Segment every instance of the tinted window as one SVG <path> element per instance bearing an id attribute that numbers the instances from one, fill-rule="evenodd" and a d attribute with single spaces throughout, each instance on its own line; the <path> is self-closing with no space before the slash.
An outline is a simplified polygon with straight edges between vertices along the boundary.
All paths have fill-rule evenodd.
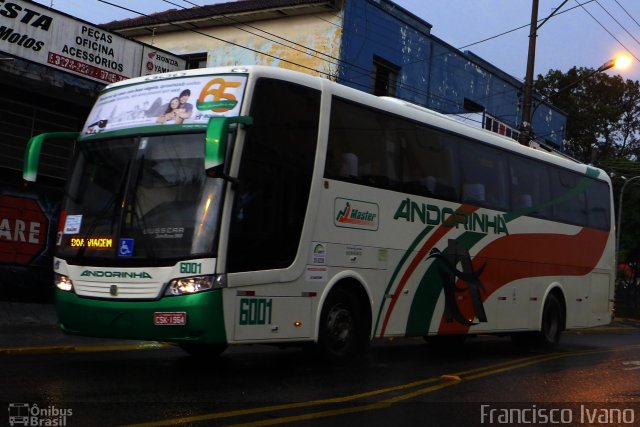
<path id="1" fill-rule="evenodd" d="M 544 218 L 551 218 L 552 214 L 551 207 L 549 203 L 551 199 L 551 189 L 549 179 L 549 167 L 543 163 L 516 156 L 512 156 L 510 162 L 511 180 L 511 209 L 516 212 L 523 211 L 529 215 Z"/>
<path id="2" fill-rule="evenodd" d="M 457 172 L 456 145 L 451 136 L 411 121 L 382 112 L 364 107 L 335 97 L 332 104 L 328 149 L 325 176 L 335 179 L 349 181 L 371 186 L 452 200 L 457 200 Z"/>
<path id="3" fill-rule="evenodd" d="M 560 221 L 578 225 L 587 225 L 587 212 L 586 195 L 584 191 L 584 184 L 579 185 L 581 180 L 590 179 L 572 172 L 553 168 L 551 176 L 554 219 Z"/>
<path id="4" fill-rule="evenodd" d="M 394 115 L 335 97 L 332 102 L 330 130 L 325 177 L 434 198 L 466 203 L 503 211 L 511 211 L 534 217 L 609 230 L 610 226 L 609 188 L 606 183 L 530 158 L 474 141 Z"/>
<path id="5" fill-rule="evenodd" d="M 593 185 L 588 190 L 589 197 L 587 202 L 589 227 L 591 227 L 608 230 L 610 226 L 611 217 L 610 216 L 611 212 L 610 205 L 610 194 L 609 187 L 606 183 L 598 181 L 594 181 Z"/>
<path id="6" fill-rule="evenodd" d="M 506 153 L 490 147 L 464 141 L 460 146 L 460 163 L 462 178 L 461 199 L 463 203 L 475 204 L 495 209 L 507 210 L 509 206 L 507 170 Z"/>
<path id="7" fill-rule="evenodd" d="M 295 258 L 305 217 L 313 171 L 319 121 L 320 93 L 306 87 L 271 79 L 260 79 L 256 85 L 251 112 L 254 122 L 247 132 L 238 179 L 240 183 L 235 195 L 228 253 L 228 271 L 232 272 L 282 268 L 289 266 Z"/>

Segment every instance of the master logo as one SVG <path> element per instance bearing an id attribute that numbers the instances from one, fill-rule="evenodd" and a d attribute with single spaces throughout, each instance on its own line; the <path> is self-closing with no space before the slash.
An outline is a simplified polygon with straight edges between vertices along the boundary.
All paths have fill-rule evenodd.
<path id="1" fill-rule="evenodd" d="M 378 223 L 379 209 L 377 204 L 368 202 L 340 198 L 336 198 L 334 204 L 334 225 L 338 227 L 354 228 L 375 231 L 378 229 Z"/>

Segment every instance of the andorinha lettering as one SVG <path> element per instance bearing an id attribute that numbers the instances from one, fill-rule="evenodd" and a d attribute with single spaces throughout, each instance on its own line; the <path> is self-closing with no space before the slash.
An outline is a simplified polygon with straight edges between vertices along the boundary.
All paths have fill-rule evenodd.
<path id="1" fill-rule="evenodd" d="M 420 222 L 426 225 L 441 225 L 452 228 L 457 228 L 462 227 L 466 230 L 497 234 L 509 234 L 507 229 L 506 222 L 503 215 L 495 215 L 491 216 L 487 214 L 474 212 L 467 212 L 459 209 L 455 210 L 448 208 L 442 208 L 436 205 L 432 205 L 413 201 L 408 197 L 401 202 L 394 215 L 395 220 L 403 219 L 409 222 Z"/>
<path id="2" fill-rule="evenodd" d="M 82 277 L 93 277 L 116 278 L 120 278 L 143 279 L 152 279 L 152 277 L 149 273 L 145 272 L 110 271 L 96 270 L 84 270 L 81 274 Z"/>
<path id="3" fill-rule="evenodd" d="M 40 240 L 40 223 L 36 221 L 24 221 L 19 219 L 9 218 L 0 218 L 0 241 L 7 240 L 5 241 L 20 242 L 34 244 L 38 244 Z"/>
<path id="4" fill-rule="evenodd" d="M 31 9 L 25 8 L 15 3 L 9 2 L 5 2 L 5 0 L 0 0 L 0 15 L 12 19 L 18 18 L 21 23 L 28 24 L 34 27 L 39 28 L 45 31 L 48 31 L 54 18 L 41 14 Z"/>

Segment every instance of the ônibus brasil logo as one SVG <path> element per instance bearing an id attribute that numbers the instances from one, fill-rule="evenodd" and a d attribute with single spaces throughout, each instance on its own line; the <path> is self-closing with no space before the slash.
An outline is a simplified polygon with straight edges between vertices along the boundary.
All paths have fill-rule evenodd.
<path id="1" fill-rule="evenodd" d="M 378 228 L 378 215 L 379 210 L 377 204 L 361 201 L 352 200 L 348 199 L 336 198 L 334 206 L 334 225 L 340 227 L 355 228 L 376 231 Z"/>

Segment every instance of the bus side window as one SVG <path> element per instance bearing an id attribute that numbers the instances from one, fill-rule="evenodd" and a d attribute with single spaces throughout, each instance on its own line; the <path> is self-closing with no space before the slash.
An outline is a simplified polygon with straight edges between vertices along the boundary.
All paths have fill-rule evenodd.
<path id="1" fill-rule="evenodd" d="M 504 153 L 492 147 L 469 143 L 465 141 L 460 144 L 461 165 L 463 188 L 463 201 L 467 201 L 484 207 L 506 211 L 509 207 L 507 158 Z"/>
<path id="2" fill-rule="evenodd" d="M 406 132 L 406 137 L 403 141 L 403 154 L 402 163 L 404 191 L 412 193 L 449 201 L 458 201 L 456 169 L 457 159 L 457 139 L 435 129 L 428 128 L 414 123 L 408 123 L 404 126 L 411 126 L 412 132 Z"/>
<path id="3" fill-rule="evenodd" d="M 608 185 L 603 182 L 594 180 L 591 188 L 589 188 L 588 193 L 589 197 L 587 201 L 588 205 L 588 214 L 589 226 L 592 227 L 605 230 L 609 230 L 610 226 L 610 204 L 609 195 L 610 191 Z"/>
<path id="4" fill-rule="evenodd" d="M 584 226 L 588 225 L 587 214 L 586 196 L 584 190 L 580 191 L 579 184 L 579 179 L 587 179 L 573 172 L 553 168 L 551 175 L 552 179 L 553 199 L 555 200 L 554 209 L 554 218 L 558 221 Z"/>
<path id="5" fill-rule="evenodd" d="M 551 208 L 548 203 L 551 199 L 549 173 L 549 167 L 540 162 L 528 160 L 515 156 L 511 156 L 510 161 L 511 208 L 514 211 L 525 211 L 526 215 L 543 218 L 551 218 Z"/>

